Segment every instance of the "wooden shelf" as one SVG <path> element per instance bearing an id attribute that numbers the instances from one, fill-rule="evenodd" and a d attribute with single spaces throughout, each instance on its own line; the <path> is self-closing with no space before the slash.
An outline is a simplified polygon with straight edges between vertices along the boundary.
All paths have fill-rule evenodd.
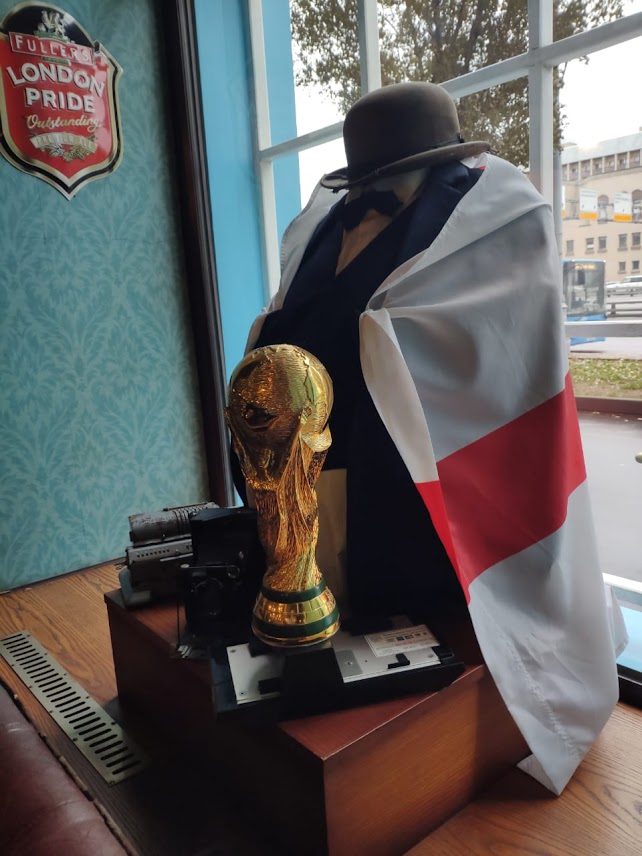
<path id="1" fill-rule="evenodd" d="M 451 648 L 465 653 L 468 668 L 453 684 L 437 693 L 418 694 L 363 707 L 257 728 L 214 716 L 207 663 L 173 657 L 176 640 L 176 616 L 174 607 L 156 606 L 139 610 L 125 610 L 119 591 L 106 594 L 118 691 L 121 703 L 135 707 L 171 733 L 192 757 L 198 758 L 225 779 L 289 853 L 339 856 L 400 854 L 468 803 L 483 785 L 497 778 L 527 754 L 527 749 L 480 658 L 468 620 L 447 629 Z"/>

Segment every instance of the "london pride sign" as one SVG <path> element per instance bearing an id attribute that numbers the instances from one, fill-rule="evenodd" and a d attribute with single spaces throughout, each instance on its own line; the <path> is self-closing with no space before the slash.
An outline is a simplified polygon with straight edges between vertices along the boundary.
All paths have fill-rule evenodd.
<path id="1" fill-rule="evenodd" d="M 54 5 L 28 2 L 14 7 L 0 24 L 0 152 L 13 165 L 46 181 L 70 199 L 88 182 L 108 175 L 116 169 L 122 157 L 122 139 L 116 86 L 122 69 L 104 47 L 93 40 L 74 18 Z"/>

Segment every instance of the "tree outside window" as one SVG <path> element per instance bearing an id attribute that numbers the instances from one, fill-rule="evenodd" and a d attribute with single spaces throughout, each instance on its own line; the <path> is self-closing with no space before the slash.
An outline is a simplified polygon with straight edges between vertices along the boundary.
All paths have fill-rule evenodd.
<path id="1" fill-rule="evenodd" d="M 527 0 L 494 4 L 478 0 L 380 0 L 377 4 L 382 84 L 419 80 L 440 83 L 528 51 Z M 296 82 L 304 86 L 319 86 L 344 114 L 361 94 L 360 62 L 351 37 L 357 30 L 358 0 L 290 0 Z M 489 140 L 501 156 L 524 166 L 529 163 L 528 140 L 529 117 L 527 78 L 520 78 L 465 97 L 458 106 L 462 131 L 469 139 Z M 620 0 L 564 0 L 554 4 L 554 39 L 560 39 L 619 17 L 622 13 Z M 556 97 L 554 124 L 554 145 L 561 147 L 563 117 Z M 563 86 L 565 64 L 553 70 L 556 95 Z M 582 163 L 582 175 L 590 175 L 592 161 Z"/>

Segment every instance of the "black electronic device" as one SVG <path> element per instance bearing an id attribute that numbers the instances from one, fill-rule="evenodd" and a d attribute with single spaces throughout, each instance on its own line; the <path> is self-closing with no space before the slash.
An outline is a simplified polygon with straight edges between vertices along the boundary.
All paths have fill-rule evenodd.
<path id="1" fill-rule="evenodd" d="M 152 601 L 178 595 L 180 590 L 180 568 L 192 555 L 192 542 L 190 524 L 192 516 L 202 509 L 216 508 L 215 503 L 200 503 L 191 505 L 165 508 L 160 511 L 135 514 L 129 517 L 129 534 L 131 545 L 126 550 L 126 566 L 119 575 L 124 602 L 129 607 L 144 605 Z"/>
<path id="2" fill-rule="evenodd" d="M 440 643 L 425 624 L 417 623 L 404 615 L 378 621 L 368 633 L 351 633 L 349 624 L 325 644 L 280 652 L 256 640 L 212 650 L 211 661 L 215 708 L 218 715 L 237 717 L 256 724 L 315 714 L 372 703 L 412 693 L 436 691 L 452 683 L 465 669 L 464 663 L 445 645 Z"/>
<path id="3" fill-rule="evenodd" d="M 255 511 L 246 507 L 230 508 L 209 508 L 195 514 L 190 521 L 193 552 L 191 560 L 182 567 L 182 589 L 187 629 L 202 644 L 227 645 L 246 640 L 250 637 L 252 612 L 265 568 L 264 554 L 258 538 Z"/>

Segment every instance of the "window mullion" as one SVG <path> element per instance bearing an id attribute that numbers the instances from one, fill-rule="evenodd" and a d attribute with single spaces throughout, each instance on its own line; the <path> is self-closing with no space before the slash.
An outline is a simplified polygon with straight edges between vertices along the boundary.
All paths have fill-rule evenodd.
<path id="1" fill-rule="evenodd" d="M 381 76 L 377 6 L 377 0 L 358 0 L 358 31 L 360 58 L 361 88 L 362 95 L 381 87 Z"/>
<path id="2" fill-rule="evenodd" d="M 538 61 L 528 72 L 529 91 L 529 146 L 530 178 L 549 204 L 554 205 L 553 158 L 553 121 L 554 107 L 553 68 Z M 528 0 L 529 40 L 529 50 L 536 50 L 551 44 L 553 37 L 553 0 Z"/>
<path id="3" fill-rule="evenodd" d="M 258 178 L 263 270 L 267 296 L 271 295 L 277 290 L 280 278 L 279 248 L 273 164 L 271 160 L 260 160 L 260 151 L 271 147 L 271 133 L 268 88 L 263 22 L 262 0 L 248 0 L 248 14 L 252 63 L 254 102 L 254 151 L 255 173 Z"/>

